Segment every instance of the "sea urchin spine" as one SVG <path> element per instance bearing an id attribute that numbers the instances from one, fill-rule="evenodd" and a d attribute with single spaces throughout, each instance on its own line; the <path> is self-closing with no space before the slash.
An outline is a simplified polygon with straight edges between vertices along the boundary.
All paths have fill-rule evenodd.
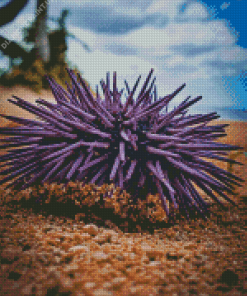
<path id="1" fill-rule="evenodd" d="M 224 192 L 233 193 L 233 185 L 241 185 L 237 182 L 243 180 L 205 160 L 199 157 L 215 159 L 240 164 L 240 163 L 224 157 L 229 150 L 240 149 L 240 147 L 214 142 L 215 139 L 225 135 L 224 128 L 228 125 L 206 126 L 208 122 L 219 117 L 216 112 L 207 114 L 186 115 L 188 107 L 202 99 L 201 95 L 192 100 L 188 97 L 172 111 L 168 112 L 167 107 L 169 103 L 185 86 L 184 84 L 171 94 L 161 98 L 157 98 L 157 91 L 154 84 L 155 78 L 150 82 L 153 70 L 152 68 L 138 96 L 133 99 L 141 77 L 138 78 L 132 90 L 125 80 L 127 96 L 124 104 L 121 100 L 123 90 L 118 92 L 116 71 L 113 75 L 113 91 L 109 85 L 109 73 L 106 81 L 101 81 L 104 97 L 100 97 L 99 92 L 94 96 L 85 82 L 80 75 L 76 76 L 73 71 L 68 69 L 68 73 L 71 79 L 72 87 L 67 83 L 67 91 L 50 78 L 47 78 L 56 101 L 56 105 L 41 99 L 35 101 L 40 105 L 35 105 L 15 96 L 8 101 L 36 115 L 43 121 L 25 119 L 1 114 L 1 116 L 22 125 L 13 128 L 5 127 L 0 127 L 0 134 L 12 136 L 0 140 L 5 143 L 0 148 L 20 148 L 10 150 L 4 155 L 0 157 L 1 168 L 6 168 L 0 172 L 1 175 L 9 175 L 0 181 L 0 185 L 10 181 L 7 187 L 12 187 L 16 189 L 23 189 L 37 182 L 42 183 L 49 182 L 66 183 L 70 181 L 76 181 L 94 183 L 98 185 L 111 182 L 120 187 L 139 197 L 144 193 L 159 194 L 166 213 L 169 217 L 169 207 L 172 205 L 185 213 L 188 218 L 194 208 L 204 217 L 207 212 L 208 205 L 193 186 L 195 184 L 220 204 L 223 204 L 213 191 L 228 201 L 233 202 Z M 166 106 L 166 112 L 160 112 Z"/>

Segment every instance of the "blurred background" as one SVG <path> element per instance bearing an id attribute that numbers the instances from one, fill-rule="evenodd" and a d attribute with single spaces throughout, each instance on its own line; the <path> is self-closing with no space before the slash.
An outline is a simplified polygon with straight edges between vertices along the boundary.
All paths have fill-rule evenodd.
<path id="1" fill-rule="evenodd" d="M 247 121 L 247 115 L 247 51 L 246 22 L 247 6 L 245 0 L 220 1 L 174 0 L 62 0 L 1 0 L 0 5 L 0 84 L 6 86 L 27 85 L 36 91 L 49 87 L 42 77 L 47 73 L 62 84 L 68 78 L 64 67 L 68 66 L 80 72 L 94 91 L 101 78 L 105 78 L 107 72 L 117 71 L 118 89 L 124 87 L 125 78 L 131 88 L 140 74 L 144 80 L 151 68 L 154 68 L 159 98 L 172 92 L 185 82 L 187 87 L 175 97 L 168 108 L 173 108 L 189 95 L 193 97 L 202 95 L 203 99 L 190 109 L 190 113 L 205 113 L 216 111 L 225 119 Z"/>

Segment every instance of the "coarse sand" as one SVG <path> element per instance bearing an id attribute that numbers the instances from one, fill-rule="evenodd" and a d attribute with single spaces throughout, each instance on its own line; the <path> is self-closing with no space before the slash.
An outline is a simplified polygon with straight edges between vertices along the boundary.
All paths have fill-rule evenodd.
<path id="1" fill-rule="evenodd" d="M 81 208 L 80 195 L 73 194 L 73 212 L 70 203 L 63 205 L 68 198 L 65 193 L 59 196 L 61 203 L 51 201 L 47 196 L 43 196 L 45 205 L 30 206 L 28 199 L 32 193 L 36 197 L 43 192 L 34 190 L 29 194 L 14 193 L 0 186 L 0 295 L 13 296 L 20 295 L 75 296 L 137 295 L 146 296 L 152 295 L 185 296 L 189 295 L 212 296 L 221 295 L 238 296 L 247 294 L 246 267 L 246 206 L 247 192 L 246 187 L 247 163 L 245 154 L 247 150 L 246 135 L 247 122 L 216 120 L 210 124 L 230 124 L 226 129 L 227 137 L 219 139 L 224 143 L 242 146 L 244 150 L 230 153 L 230 157 L 244 164 L 242 166 L 230 165 L 214 162 L 245 180 L 242 187 L 235 188 L 235 195 L 228 195 L 239 205 L 236 207 L 227 203 L 223 209 L 202 193 L 203 197 L 211 203 L 212 214 L 206 222 L 197 216 L 189 222 L 180 215 L 175 215 L 173 223 L 159 223 L 157 216 L 162 217 L 157 207 L 148 206 L 145 210 L 154 213 L 152 227 L 147 227 L 150 223 L 150 219 L 139 217 L 138 210 L 134 219 L 127 215 L 123 219 L 121 203 L 114 201 L 114 215 L 109 201 L 109 210 L 98 207 L 99 199 L 82 189 L 88 204 Z M 23 116 L 15 106 L 11 109 L 2 101 L 14 94 L 27 100 L 27 90 L 21 87 L 9 90 L 0 87 L 0 104 L 1 112 L 10 115 Z M 37 98 L 52 99 L 52 95 L 48 90 L 39 95 L 29 91 L 29 98 Z M 0 123 L 2 127 L 10 124 L 4 118 Z M 103 205 L 107 208 L 107 202 Z"/>

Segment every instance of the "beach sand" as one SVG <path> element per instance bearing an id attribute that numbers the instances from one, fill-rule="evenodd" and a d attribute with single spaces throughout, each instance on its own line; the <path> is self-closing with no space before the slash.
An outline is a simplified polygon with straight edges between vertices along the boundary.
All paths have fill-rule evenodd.
<path id="1" fill-rule="evenodd" d="M 107 216 L 106 226 L 100 226 L 100 219 L 87 223 L 82 220 L 59 215 L 52 208 L 49 215 L 41 211 L 36 212 L 4 197 L 7 193 L 3 188 L 0 192 L 0 295 L 76 295 L 81 296 L 140 295 L 144 296 L 153 295 L 179 295 L 184 296 L 191 295 L 208 296 L 223 295 L 236 296 L 247 295 L 247 285 L 244 262 L 246 262 L 246 207 L 247 189 L 246 185 L 247 167 L 246 157 L 243 152 L 247 152 L 246 134 L 247 122 L 216 120 L 212 124 L 231 124 L 226 129 L 227 137 L 220 139 L 221 142 L 244 147 L 240 153 L 235 151 L 229 156 L 236 160 L 242 162 L 243 166 L 215 163 L 228 170 L 245 180 L 242 187 L 235 188 L 236 196 L 228 196 L 237 202 L 238 208 L 227 204 L 225 210 L 213 203 L 212 210 L 213 214 L 207 222 L 200 218 L 188 222 L 180 217 L 175 220 L 175 224 L 156 229 L 153 233 L 144 233 L 139 226 L 140 231 L 129 233 L 118 228 L 117 223 L 113 224 Z M 38 95 L 18 87 L 9 91 L 0 87 L 0 104 L 5 99 L 11 97 L 12 93 L 33 102 L 34 98 L 52 99 L 52 95 L 48 91 Z M 21 116 L 18 107 L 11 109 L 4 104 L 5 112 L 12 115 Z M 5 126 L 9 124 L 7 120 L 1 120 L 0 126 Z M 207 199 L 206 193 L 202 196 Z"/>
<path id="2" fill-rule="evenodd" d="M 4 114 L 5 115 L 9 115 L 27 118 L 30 119 L 35 119 L 36 117 L 32 114 L 25 110 L 9 102 L 8 99 L 15 99 L 12 97 L 13 95 L 28 101 L 31 103 L 35 103 L 36 105 L 35 100 L 36 100 L 40 98 L 44 99 L 52 103 L 56 102 L 50 90 L 42 90 L 39 94 L 31 90 L 27 87 L 19 86 L 18 85 L 10 88 L 6 87 L 0 85 L 0 113 Z M 1 125 L 9 125 L 10 121 L 6 119 L 1 118 Z"/>

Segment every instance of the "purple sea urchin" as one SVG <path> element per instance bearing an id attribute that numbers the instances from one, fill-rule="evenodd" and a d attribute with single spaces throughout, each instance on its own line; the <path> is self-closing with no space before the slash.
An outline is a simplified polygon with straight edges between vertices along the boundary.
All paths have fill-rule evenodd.
<path id="1" fill-rule="evenodd" d="M 185 213 L 188 218 L 190 213 L 194 208 L 204 217 L 208 209 L 208 205 L 193 186 L 195 184 L 220 204 L 222 203 L 215 193 L 227 200 L 234 203 L 224 192 L 233 193 L 233 184 L 241 185 L 235 181 L 244 181 L 228 172 L 201 158 L 209 158 L 241 164 L 224 156 L 229 150 L 240 149 L 239 147 L 214 142 L 214 139 L 224 136 L 224 128 L 228 125 L 206 126 L 208 122 L 219 117 L 216 112 L 207 114 L 186 115 L 188 107 L 199 101 L 203 97 L 199 96 L 192 100 L 188 97 L 172 111 L 163 113 L 160 111 L 185 87 L 185 83 L 171 94 L 158 99 L 154 79 L 148 87 L 153 72 L 152 68 L 138 96 L 134 100 L 134 95 L 140 80 L 140 75 L 131 91 L 126 81 L 127 97 L 125 103 L 120 100 L 123 90 L 119 92 L 117 86 L 116 71 L 113 75 L 113 91 L 109 85 L 109 74 L 106 82 L 102 80 L 101 84 L 104 94 L 104 99 L 100 97 L 98 91 L 95 97 L 85 82 L 78 73 L 78 79 L 72 70 L 68 70 L 72 83 L 72 88 L 67 83 L 67 91 L 57 84 L 54 80 L 47 77 L 52 91 L 57 103 L 55 104 L 39 99 L 37 103 L 46 107 L 37 106 L 15 96 L 10 102 L 38 116 L 42 121 L 30 120 L 1 114 L 1 116 L 23 125 L 12 128 L 4 127 L 0 128 L 0 134 L 12 136 L 1 140 L 7 144 L 0 145 L 0 149 L 18 147 L 0 157 L 1 167 L 5 168 L 0 174 L 9 175 L 0 181 L 0 185 L 10 181 L 7 187 L 12 187 L 16 189 L 23 189 L 38 182 L 42 183 L 49 182 L 66 183 L 70 181 L 76 181 L 100 184 L 112 182 L 117 186 L 128 191 L 134 196 L 141 196 L 145 193 L 159 194 L 164 209 L 169 217 L 169 204 Z"/>

